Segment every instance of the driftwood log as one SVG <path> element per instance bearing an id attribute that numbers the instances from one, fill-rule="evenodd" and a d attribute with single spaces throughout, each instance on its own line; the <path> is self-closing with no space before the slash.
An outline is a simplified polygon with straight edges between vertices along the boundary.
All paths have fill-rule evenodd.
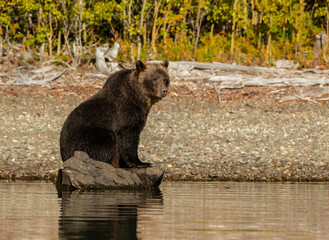
<path id="1" fill-rule="evenodd" d="M 70 191 L 78 189 L 83 190 L 96 190 L 119 189 L 148 189 L 157 188 L 161 183 L 165 172 L 157 167 L 141 168 L 115 168 L 109 164 L 91 159 L 85 152 L 76 151 L 73 157 L 64 162 L 64 168 L 58 171 L 56 186 L 58 191 Z"/>
<path id="2" fill-rule="evenodd" d="M 277 73 L 284 72 L 280 69 L 273 68 L 259 67 L 252 67 L 241 65 L 223 63 L 219 62 L 207 63 L 202 62 L 186 61 L 170 61 L 169 64 L 169 68 L 172 69 L 176 69 L 180 67 L 178 66 L 184 66 L 188 69 L 210 70 L 214 70 L 231 71 L 229 72 L 236 71 L 247 72 L 268 73 Z M 149 63 L 161 63 L 161 61 L 155 60 L 153 61 L 149 61 Z"/>

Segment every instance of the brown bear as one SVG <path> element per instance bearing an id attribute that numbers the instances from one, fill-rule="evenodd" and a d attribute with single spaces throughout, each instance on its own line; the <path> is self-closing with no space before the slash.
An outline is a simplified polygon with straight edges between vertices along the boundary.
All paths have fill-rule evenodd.
<path id="1" fill-rule="evenodd" d="M 65 161 L 74 155 L 74 151 L 84 151 L 93 159 L 111 164 L 115 167 L 129 168 L 138 167 L 148 167 L 152 164 L 142 162 L 138 156 L 138 147 L 140 134 L 145 125 L 147 117 L 151 107 L 157 102 L 167 95 L 170 81 L 167 70 L 169 63 L 166 59 L 160 64 L 146 64 L 137 60 L 135 69 L 125 69 L 110 75 L 108 79 L 101 90 L 89 99 L 83 102 L 70 113 L 65 122 L 62 128 L 60 136 L 60 149 L 62 161 Z"/>

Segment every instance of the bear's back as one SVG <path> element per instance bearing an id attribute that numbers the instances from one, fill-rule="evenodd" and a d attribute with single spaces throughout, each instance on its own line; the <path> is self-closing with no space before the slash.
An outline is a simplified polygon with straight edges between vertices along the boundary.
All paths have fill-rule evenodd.
<path id="1" fill-rule="evenodd" d="M 107 90 L 114 91 L 118 88 L 122 88 L 120 87 L 129 83 L 128 82 L 130 77 L 129 75 L 135 70 L 133 69 L 123 69 L 125 70 L 121 70 L 110 75 L 103 87 L 102 90 Z"/>
<path id="2" fill-rule="evenodd" d="M 90 98 L 78 105 L 69 115 L 64 125 L 64 128 L 68 127 L 75 130 L 88 127 L 98 127 L 109 128 L 113 127 L 113 120 L 117 120 L 117 118 L 122 118 L 121 115 L 126 115 L 126 108 L 136 101 L 136 91 L 130 87 L 130 74 L 135 70 L 131 69 L 124 69 L 109 76 L 109 77 L 101 90 Z M 124 112 L 121 111 L 124 107 Z"/>

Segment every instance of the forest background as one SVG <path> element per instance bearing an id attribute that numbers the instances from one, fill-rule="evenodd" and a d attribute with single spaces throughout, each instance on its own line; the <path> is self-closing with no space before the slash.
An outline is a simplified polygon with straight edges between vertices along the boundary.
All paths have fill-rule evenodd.
<path id="1" fill-rule="evenodd" d="M 313 48 L 316 34 L 323 32 L 328 36 L 329 30 L 329 0 L 184 0 L 126 0 L 120 1 L 108 0 L 104 1 L 84 0 L 0 0 L 0 45 L 4 48 L 10 45 L 19 44 L 27 51 L 38 52 L 43 44 L 50 59 L 59 59 L 72 62 L 78 67 L 85 59 L 92 58 L 95 52 L 95 47 L 107 43 L 111 46 L 116 40 L 120 45 L 118 61 L 131 62 L 137 59 L 148 59 L 191 60 L 205 62 L 233 62 L 242 64 L 268 66 L 273 65 L 277 59 L 288 59 L 299 63 L 301 67 L 312 67 L 315 62 L 328 65 L 327 54 L 328 38 L 321 42 L 321 50 L 320 59 L 315 59 Z"/>

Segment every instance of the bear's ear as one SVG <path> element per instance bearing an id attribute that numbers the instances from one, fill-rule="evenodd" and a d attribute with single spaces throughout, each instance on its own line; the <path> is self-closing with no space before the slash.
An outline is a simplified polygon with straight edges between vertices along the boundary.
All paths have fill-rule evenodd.
<path id="1" fill-rule="evenodd" d="M 162 65 L 166 68 L 168 68 L 169 64 L 168 60 L 164 60 L 162 63 Z"/>
<path id="2" fill-rule="evenodd" d="M 138 60 L 137 62 L 136 60 L 135 66 L 136 64 L 136 69 L 139 73 L 140 72 L 144 71 L 146 67 L 144 63 L 142 61 Z"/>

